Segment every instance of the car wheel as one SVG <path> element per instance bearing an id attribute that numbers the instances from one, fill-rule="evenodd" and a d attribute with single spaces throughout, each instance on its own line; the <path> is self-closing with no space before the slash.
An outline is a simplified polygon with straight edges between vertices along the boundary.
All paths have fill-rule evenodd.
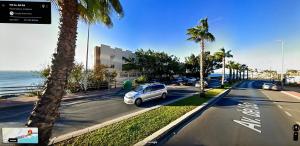
<path id="1" fill-rule="evenodd" d="M 163 99 L 167 98 L 166 97 L 166 93 L 163 93 L 161 97 Z"/>
<path id="2" fill-rule="evenodd" d="M 139 97 L 137 100 L 136 98 L 135 104 L 136 106 L 140 106 L 142 103 L 142 101 Z"/>

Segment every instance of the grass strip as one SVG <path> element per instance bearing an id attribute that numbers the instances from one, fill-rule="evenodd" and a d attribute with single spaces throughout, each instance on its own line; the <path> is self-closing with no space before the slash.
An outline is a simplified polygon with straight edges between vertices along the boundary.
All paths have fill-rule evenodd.
<path id="1" fill-rule="evenodd" d="M 199 95 L 195 95 L 178 101 L 174 103 L 164 106 L 158 108 L 144 113 L 128 119 L 104 127 L 96 130 L 68 140 L 66 140 L 54 145 L 59 146 L 121 146 L 119 145 L 126 146 L 133 145 L 138 142 L 142 140 L 180 117 L 208 100 L 213 97 L 224 91 L 224 89 L 213 89 L 206 92 L 206 98 L 199 98 Z"/>

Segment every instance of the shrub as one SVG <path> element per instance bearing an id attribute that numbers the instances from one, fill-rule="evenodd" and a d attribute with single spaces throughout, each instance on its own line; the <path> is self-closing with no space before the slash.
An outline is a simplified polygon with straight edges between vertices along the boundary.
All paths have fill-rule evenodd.
<path id="1" fill-rule="evenodd" d="M 147 82 L 148 80 L 148 78 L 144 75 L 140 76 L 139 77 L 135 79 L 135 82 L 138 84 L 142 84 Z"/>

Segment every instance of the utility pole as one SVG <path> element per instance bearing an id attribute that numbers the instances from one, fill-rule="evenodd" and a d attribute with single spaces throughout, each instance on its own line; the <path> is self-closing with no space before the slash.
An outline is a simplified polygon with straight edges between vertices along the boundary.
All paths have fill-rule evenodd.
<path id="1" fill-rule="evenodd" d="M 283 40 L 279 40 L 277 41 L 281 42 L 281 60 L 282 58 L 281 63 L 281 84 L 282 90 L 284 87 L 284 80 L 283 82 L 284 76 L 284 49 L 283 44 L 284 46 L 284 41 Z"/>
<path id="2" fill-rule="evenodd" d="M 87 91 L 87 85 L 88 71 L 88 60 L 89 46 L 89 39 L 90 27 L 90 23 L 88 23 L 88 31 L 87 40 L 87 44 L 86 59 L 85 71 L 84 82 L 84 90 Z"/>

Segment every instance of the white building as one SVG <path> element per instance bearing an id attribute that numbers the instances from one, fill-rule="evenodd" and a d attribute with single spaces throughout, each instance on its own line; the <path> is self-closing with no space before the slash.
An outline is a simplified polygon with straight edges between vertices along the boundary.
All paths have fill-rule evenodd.
<path id="1" fill-rule="evenodd" d="M 126 79 L 130 79 L 138 76 L 138 73 L 136 72 L 127 72 L 122 70 L 122 64 L 126 63 L 125 62 L 123 59 L 123 57 L 127 58 L 131 57 L 135 57 L 135 54 L 132 52 L 128 50 L 123 51 L 122 49 L 118 48 L 111 48 L 111 47 L 107 45 L 101 44 L 101 46 L 96 46 L 94 50 L 94 66 L 99 65 L 101 64 L 107 66 L 109 71 L 111 71 L 115 70 L 118 74 L 116 78 L 118 81 L 122 81 Z"/>

